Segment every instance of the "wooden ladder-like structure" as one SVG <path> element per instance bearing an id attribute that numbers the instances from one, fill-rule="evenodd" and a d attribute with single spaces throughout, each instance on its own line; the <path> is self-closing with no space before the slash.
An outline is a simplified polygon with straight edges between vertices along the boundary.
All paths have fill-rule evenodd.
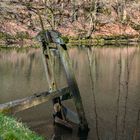
<path id="1" fill-rule="evenodd" d="M 60 33 L 54 30 L 46 30 L 48 31 L 43 31 L 38 34 L 38 38 L 39 38 L 42 44 L 42 56 L 46 75 L 49 87 L 49 91 L 44 92 L 37 94 L 32 95 L 32 96 L 17 100 L 9 102 L 4 104 L 0 104 L 0 112 L 5 113 L 14 113 L 34 106 L 45 102 L 51 100 L 53 101 L 54 111 L 54 121 L 57 123 L 61 123 L 68 127 L 71 127 L 68 122 L 70 121 L 74 123 L 78 123 L 80 132 L 81 131 L 87 131 L 89 130 L 87 121 L 86 119 L 84 110 L 81 98 L 80 93 L 75 77 L 71 64 L 71 62 L 67 51 L 67 47 L 63 41 Z M 63 89 L 58 89 L 56 82 L 55 75 L 56 74 L 55 69 L 55 64 L 56 66 L 55 60 L 59 58 L 60 56 L 60 60 L 64 68 L 66 75 L 67 79 L 68 87 L 62 88 Z M 62 101 L 64 96 L 71 97 L 72 97 L 75 104 L 76 109 L 77 113 L 77 119 L 75 114 L 64 106 L 63 107 Z M 74 117 L 74 119 L 69 117 L 69 116 L 69 114 L 73 114 L 70 116 Z"/>
<path id="2" fill-rule="evenodd" d="M 77 112 L 80 123 L 80 129 L 88 129 L 88 126 L 87 121 L 85 117 L 85 114 L 81 98 L 80 93 L 75 77 L 74 72 L 73 72 L 69 56 L 68 55 L 67 48 L 61 37 L 61 35 L 59 32 L 52 30 L 48 31 L 43 31 L 41 35 L 41 39 L 43 50 L 43 60 L 45 67 L 46 75 L 48 80 L 49 88 L 50 86 L 50 91 L 56 91 L 57 89 L 56 81 L 55 80 L 54 61 L 54 53 L 50 50 L 54 49 L 57 51 L 60 58 L 62 64 L 65 70 L 66 75 L 67 79 L 68 87 L 70 88 Z M 54 107 L 57 106 L 62 106 L 60 97 L 53 99 Z M 59 109 L 57 110 L 53 109 L 57 112 L 56 113 L 60 111 Z M 63 114 L 61 115 L 63 116 Z M 65 118 L 61 118 L 63 119 Z"/>

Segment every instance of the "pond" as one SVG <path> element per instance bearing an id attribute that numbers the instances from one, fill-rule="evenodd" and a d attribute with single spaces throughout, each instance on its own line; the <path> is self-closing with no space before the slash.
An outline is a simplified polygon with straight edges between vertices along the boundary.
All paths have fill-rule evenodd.
<path id="1" fill-rule="evenodd" d="M 26 110 L 22 111 L 13 115 L 24 122 L 33 130 L 39 134 L 49 139 L 53 139 L 54 135 L 56 136 L 56 140 L 104 140 L 140 140 L 140 46 L 122 47 L 104 47 L 100 48 L 80 46 L 69 49 L 69 53 L 82 98 L 83 103 L 90 130 L 87 137 L 79 137 L 75 130 L 70 133 L 63 129 L 57 128 L 53 126 L 53 119 L 52 115 L 53 111 L 53 107 L 51 101 Z M 37 93 L 48 90 L 48 86 L 45 74 L 43 63 L 41 57 L 41 53 L 40 49 L 35 49 L 4 49 L 0 50 L 0 103 L 4 103 L 9 101 L 26 97 L 31 95 Z M 64 71 L 62 66 L 58 64 L 57 73 L 57 83 L 59 88 L 67 86 L 67 84 Z M 72 100 L 68 100 L 63 103 L 71 109 L 75 110 L 74 104 Z"/>

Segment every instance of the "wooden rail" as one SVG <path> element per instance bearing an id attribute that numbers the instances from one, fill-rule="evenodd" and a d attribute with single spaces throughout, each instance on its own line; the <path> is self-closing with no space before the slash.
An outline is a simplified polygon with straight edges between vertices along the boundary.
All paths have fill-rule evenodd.
<path id="1" fill-rule="evenodd" d="M 70 91 L 69 87 L 65 87 L 65 88 L 60 89 L 56 91 L 50 92 L 48 91 L 37 94 L 32 94 L 34 95 L 25 98 L 12 101 L 2 104 L 0 104 L 0 112 L 3 113 L 7 114 L 11 114 L 27 109 L 32 107 L 43 103 L 51 100 L 57 97 L 59 97 L 70 93 Z"/>

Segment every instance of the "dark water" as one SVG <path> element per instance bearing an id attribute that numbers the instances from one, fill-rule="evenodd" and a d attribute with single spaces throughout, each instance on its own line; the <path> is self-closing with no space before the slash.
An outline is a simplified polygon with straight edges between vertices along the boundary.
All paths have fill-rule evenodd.
<path id="1" fill-rule="evenodd" d="M 87 138 L 79 138 L 75 129 L 71 134 L 63 129 L 54 128 L 53 124 L 52 113 L 52 103 L 50 102 L 37 106 L 15 114 L 15 116 L 24 122 L 33 130 L 51 140 L 54 135 L 56 135 L 58 140 L 129 140 L 140 140 L 140 49 L 137 45 L 136 47 L 131 47 L 113 48 L 109 47 L 105 48 L 73 48 L 69 50 L 70 58 L 72 59 L 72 63 L 80 90 L 83 102 L 86 115 L 89 125 L 90 131 Z M 48 88 L 47 82 L 41 57 L 40 49 L 20 50 L 15 49 L 9 50 L 4 50 L 4 49 L 0 51 L 0 103 L 2 103 L 21 98 L 43 91 L 46 91 Z M 57 80 L 59 87 L 63 87 L 67 85 L 65 79 L 65 75 L 60 64 L 59 66 L 57 70 L 58 74 Z M 70 108 L 75 110 L 74 105 L 72 99 L 64 103 L 66 105 Z"/>

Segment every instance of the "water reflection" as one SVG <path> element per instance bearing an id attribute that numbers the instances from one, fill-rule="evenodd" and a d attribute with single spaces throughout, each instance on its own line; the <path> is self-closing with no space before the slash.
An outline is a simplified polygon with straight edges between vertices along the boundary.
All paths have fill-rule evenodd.
<path id="1" fill-rule="evenodd" d="M 27 79 L 27 81 L 30 81 L 31 77 L 31 74 L 34 60 L 35 56 L 35 53 L 34 52 L 30 54 L 29 57 L 29 61 L 30 59 L 29 64 L 26 75 Z"/>
<path id="2" fill-rule="evenodd" d="M 87 51 L 87 57 L 89 64 L 89 72 L 91 84 L 91 88 L 93 97 L 94 107 L 95 120 L 97 121 L 95 121 L 96 131 L 97 139 L 100 140 L 99 128 L 98 123 L 99 125 L 98 120 L 98 114 L 97 109 L 96 96 L 95 92 L 96 84 L 95 86 L 96 81 L 95 83 L 96 68 L 96 64 L 98 64 L 94 62 L 96 62 L 96 55 L 97 54 L 93 53 L 90 54 L 90 50 L 92 52 L 91 47 L 90 49 L 90 45 L 88 48 L 89 48 Z M 92 75 L 92 71 L 94 71 L 95 75 Z M 94 70 L 92 70 L 92 65 L 94 68 Z"/>
<path id="3" fill-rule="evenodd" d="M 80 140 L 87 140 L 88 138 L 88 131 L 84 132 L 78 132 L 77 129 L 71 130 L 65 127 L 60 126 L 58 125 L 54 125 L 54 133 L 51 138 L 51 140 L 64 140 L 65 139 L 70 140 L 74 138 L 73 133 L 75 133 L 76 136 L 77 134 L 77 139 Z M 75 132 L 73 132 L 74 130 Z"/>
<path id="4" fill-rule="evenodd" d="M 16 114 L 17 117 L 20 118 L 30 126 L 33 130 L 46 137 L 50 139 L 52 138 L 70 140 L 68 139 L 81 140 L 128 140 L 140 140 L 140 68 L 140 49 L 139 47 L 105 48 L 96 48 L 90 47 L 86 48 L 83 46 L 81 47 L 69 49 L 69 53 L 78 83 L 80 90 L 86 114 L 89 123 L 90 131 L 88 135 L 81 136 L 80 134 L 78 137 L 76 129 L 70 133 L 62 129 L 54 128 L 53 124 L 52 115 L 52 103 L 45 103 L 36 107 L 26 110 Z M 0 50 L 0 103 L 6 102 L 12 100 L 25 97 L 35 93 L 47 90 L 48 88 L 43 65 L 39 49 L 32 49 L 28 50 Z M 66 86 L 65 74 L 62 70 L 62 66 L 59 64 L 56 70 L 57 72 L 57 79 L 58 87 L 62 87 Z M 72 100 L 68 100 L 70 101 L 64 102 L 65 105 L 74 110 L 75 108 Z"/>
<path id="5" fill-rule="evenodd" d="M 76 71 L 77 78 L 79 82 L 80 87 L 82 87 L 81 91 L 85 101 L 89 102 L 84 104 L 87 108 L 91 108 L 92 114 L 88 109 L 88 117 L 90 121 L 94 123 L 91 128 L 95 128 L 93 131 L 97 130 L 97 117 L 98 115 L 99 125 L 98 123 L 99 128 L 99 135 L 101 135 L 101 139 L 121 139 L 119 140 L 126 139 L 132 139 L 134 126 L 134 123 L 136 120 L 137 113 L 140 107 L 140 95 L 139 97 L 140 90 L 138 85 L 140 85 L 140 71 L 139 73 L 140 66 L 140 62 L 138 62 L 140 55 L 140 49 L 131 47 L 125 48 L 92 48 L 89 52 L 89 59 L 91 67 L 93 82 L 91 85 L 89 82 L 91 78 L 89 67 L 88 59 L 86 57 L 86 51 L 80 51 L 75 49 L 75 54 L 79 54 L 77 58 L 72 54 L 72 58 L 74 58 L 73 63 L 76 61 L 80 61 L 78 65 L 79 66 Z M 90 97 L 95 92 L 96 100 L 96 105 L 94 106 L 94 100 L 92 101 Z M 90 91 L 94 85 L 95 84 L 94 92 Z M 85 76 L 83 80 L 82 74 L 90 75 L 90 76 Z M 94 110 L 95 110 L 95 106 L 97 111 L 93 114 Z M 140 138 L 139 134 L 136 139 Z M 88 92 L 86 91 L 88 86 Z M 94 136 L 97 135 L 97 131 Z M 96 139 L 99 139 L 98 135 Z M 78 70 L 81 72 L 77 72 Z M 90 115 L 92 116 L 90 119 Z M 140 130 L 140 125 L 139 128 Z"/>
<path id="6" fill-rule="evenodd" d="M 67 129 L 68 128 L 64 128 L 61 126 L 55 125 L 54 128 L 54 134 L 52 136 L 51 140 L 61 140 L 66 139 L 67 136 L 72 134 L 72 131 Z"/>
<path id="7" fill-rule="evenodd" d="M 119 139 L 118 138 L 118 125 L 119 111 L 120 98 L 121 90 L 121 78 L 122 64 L 121 59 L 122 61 L 121 56 L 122 58 L 121 52 L 121 48 L 119 53 L 120 55 L 120 57 L 118 61 L 119 68 L 118 77 L 118 92 L 116 104 L 116 109 L 115 122 L 115 140 Z"/>

